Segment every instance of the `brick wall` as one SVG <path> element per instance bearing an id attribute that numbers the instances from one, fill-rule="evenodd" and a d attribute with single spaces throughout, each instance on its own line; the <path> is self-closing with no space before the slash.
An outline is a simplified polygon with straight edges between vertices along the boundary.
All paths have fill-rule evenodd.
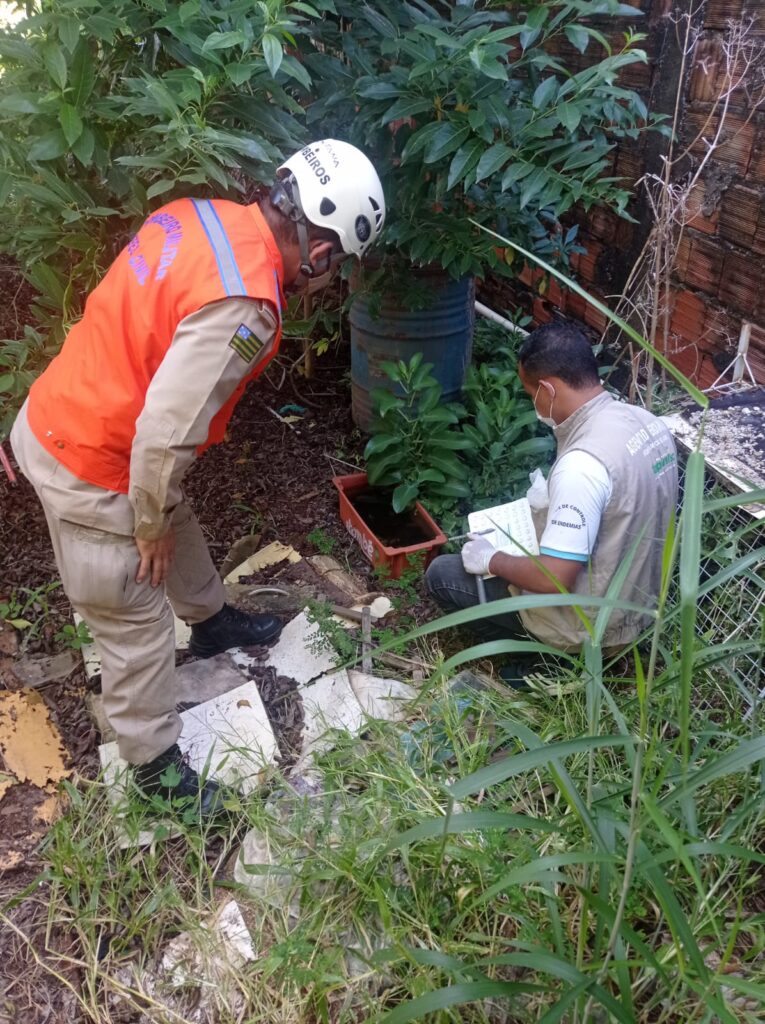
<path id="1" fill-rule="evenodd" d="M 749 360 L 758 382 L 765 384 L 765 108 L 752 114 L 747 88 L 734 92 L 724 124 L 722 141 L 690 198 L 689 218 L 681 239 L 670 294 L 666 296 L 669 319 L 668 354 L 681 369 L 704 388 L 710 385 L 734 357 L 742 322 L 753 323 Z M 705 152 L 703 138 L 712 138 L 718 123 L 712 109 L 719 90 L 722 41 L 728 19 L 755 17 L 755 37 L 765 43 L 765 4 L 760 0 L 706 0 L 697 11 L 698 46 L 681 82 L 676 34 L 665 12 L 672 7 L 670 0 L 645 0 L 649 64 L 630 69 L 629 85 L 639 90 L 652 110 L 671 114 L 680 89 L 682 101 L 679 145 L 689 148 L 689 162 L 680 168 L 685 171 Z M 572 259 L 580 283 L 613 306 L 650 231 L 650 210 L 637 191 L 632 211 L 637 223 L 626 222 L 604 208 L 576 215 L 586 253 Z M 507 309 L 520 304 L 541 324 L 561 314 L 578 318 L 599 334 L 606 327 L 601 313 L 526 266 L 514 288 L 502 288 L 496 296 Z M 647 170 L 658 172 L 667 142 L 655 135 L 619 145 L 614 154 L 614 170 L 633 186 Z M 576 70 L 584 58 L 571 48 L 560 54 Z"/>

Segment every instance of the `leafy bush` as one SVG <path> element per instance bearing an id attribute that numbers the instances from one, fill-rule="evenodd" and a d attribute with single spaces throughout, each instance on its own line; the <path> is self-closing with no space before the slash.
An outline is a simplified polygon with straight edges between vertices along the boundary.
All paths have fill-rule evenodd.
<path id="1" fill-rule="evenodd" d="M 559 218 L 576 203 L 611 205 L 624 215 L 629 194 L 615 178 L 604 175 L 615 139 L 636 136 L 645 124 L 653 124 L 639 95 L 616 84 L 621 70 L 647 58 L 636 46 L 642 36 L 625 31 L 621 48 L 614 51 L 602 33 L 584 20 L 642 13 L 614 0 L 569 0 L 564 5 L 548 0 L 522 8 L 387 0 L 373 5 L 337 0 L 338 18 L 323 19 L 321 52 L 305 57 L 319 96 L 307 112 L 312 123 L 328 126 L 371 150 L 378 158 L 390 207 L 383 244 L 407 261 L 440 264 L 456 277 L 469 272 L 513 273 L 502 248 L 476 230 L 469 217 L 510 233 L 515 240 L 566 263 L 575 242 L 576 230 L 562 231 Z M 575 75 L 550 51 L 561 37 L 583 52 L 591 46 L 601 48 L 602 58 Z"/>
<path id="2" fill-rule="evenodd" d="M 469 368 L 464 388 L 464 396 L 468 417 L 461 430 L 472 443 L 470 455 L 471 466 L 469 484 L 473 500 L 471 510 L 477 509 L 512 500 L 518 490 L 525 492 L 528 487 L 530 472 L 539 465 L 548 465 L 555 446 L 550 430 L 540 427 L 533 405 L 523 389 L 515 367 L 490 365 L 486 363 Z"/>
<path id="3" fill-rule="evenodd" d="M 455 403 L 439 405 L 442 389 L 430 372 L 432 364 L 422 362 L 422 353 L 416 353 L 409 362 L 383 362 L 381 367 L 397 388 L 399 395 L 377 387 L 371 394 L 376 414 L 375 430 L 364 451 L 369 482 L 376 487 L 393 487 L 392 504 L 396 512 L 403 511 L 426 493 L 433 498 L 453 500 L 471 494 L 466 482 L 468 471 L 456 452 L 471 447 L 471 442 L 452 429 L 465 411 Z"/>

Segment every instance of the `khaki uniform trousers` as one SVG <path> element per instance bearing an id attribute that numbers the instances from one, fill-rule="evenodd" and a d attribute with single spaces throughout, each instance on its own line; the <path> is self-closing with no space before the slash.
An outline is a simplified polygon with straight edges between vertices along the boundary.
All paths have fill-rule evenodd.
<path id="1" fill-rule="evenodd" d="M 195 516 L 184 503 L 176 507 L 171 520 L 176 536 L 176 555 L 165 585 L 153 588 L 148 581 L 135 583 L 140 558 L 132 533 L 135 514 L 126 495 L 105 490 L 79 479 L 48 454 L 30 431 L 24 406 L 15 423 L 10 439 L 18 464 L 35 489 L 45 512 L 56 561 L 67 597 L 89 627 L 101 658 L 104 711 L 117 736 L 120 756 L 134 765 L 148 762 L 176 742 L 182 727 L 176 707 L 174 612 L 189 624 L 201 622 L 220 611 L 224 603 L 224 589 Z"/>

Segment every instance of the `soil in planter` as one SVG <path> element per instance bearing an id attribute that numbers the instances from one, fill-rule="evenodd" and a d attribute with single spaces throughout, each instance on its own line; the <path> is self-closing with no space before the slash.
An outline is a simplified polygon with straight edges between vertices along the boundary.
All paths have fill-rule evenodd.
<path id="1" fill-rule="evenodd" d="M 391 505 L 391 491 L 373 488 L 346 496 L 369 528 L 386 547 L 400 548 L 418 545 L 433 539 L 432 534 L 415 519 L 412 512 L 395 513 Z"/>

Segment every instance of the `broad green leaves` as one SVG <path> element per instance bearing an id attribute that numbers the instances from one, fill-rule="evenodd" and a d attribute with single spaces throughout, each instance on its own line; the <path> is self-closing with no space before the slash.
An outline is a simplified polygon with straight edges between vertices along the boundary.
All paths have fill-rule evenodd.
<path id="1" fill-rule="evenodd" d="M 462 411 L 457 406 L 439 405 L 441 387 L 431 375 L 432 364 L 424 363 L 421 353 L 416 353 L 409 362 L 385 363 L 381 367 L 396 387 L 396 392 L 385 389 L 374 389 L 372 395 L 376 416 L 375 431 L 364 451 L 369 481 L 373 486 L 393 488 L 391 501 L 395 511 L 400 512 L 408 508 L 419 498 L 455 498 L 468 496 L 471 492 L 466 482 L 467 468 L 458 455 L 459 448 L 471 446 L 456 428 Z"/>
<path id="2" fill-rule="evenodd" d="M 611 205 L 623 211 L 629 195 L 615 179 L 603 177 L 606 155 L 616 139 L 642 128 L 646 112 L 637 94 L 618 85 L 620 70 L 645 59 L 631 34 L 615 55 L 599 31 L 581 23 L 593 14 L 604 20 L 624 12 L 609 0 L 574 0 L 556 9 L 543 2 L 518 11 L 494 5 L 479 10 L 472 4 L 455 4 L 442 8 L 390 2 L 380 8 L 339 0 L 342 30 L 333 36 L 327 23 L 329 49 L 343 52 L 343 71 L 351 67 L 357 83 L 351 105 L 347 93 L 320 79 L 316 110 L 349 126 L 355 139 L 379 155 L 388 193 L 396 198 L 389 208 L 384 243 L 415 263 L 437 262 L 456 277 L 468 272 L 481 273 L 488 267 L 505 275 L 511 272 L 484 238 L 463 230 L 466 214 L 495 225 L 499 217 L 512 227 L 513 237 L 527 247 L 544 251 L 556 221 L 576 203 Z M 581 52 L 589 47 L 587 68 L 574 74 L 550 55 L 549 42 L 564 34 Z M 558 261 L 566 266 L 568 250 L 557 252 Z"/>

